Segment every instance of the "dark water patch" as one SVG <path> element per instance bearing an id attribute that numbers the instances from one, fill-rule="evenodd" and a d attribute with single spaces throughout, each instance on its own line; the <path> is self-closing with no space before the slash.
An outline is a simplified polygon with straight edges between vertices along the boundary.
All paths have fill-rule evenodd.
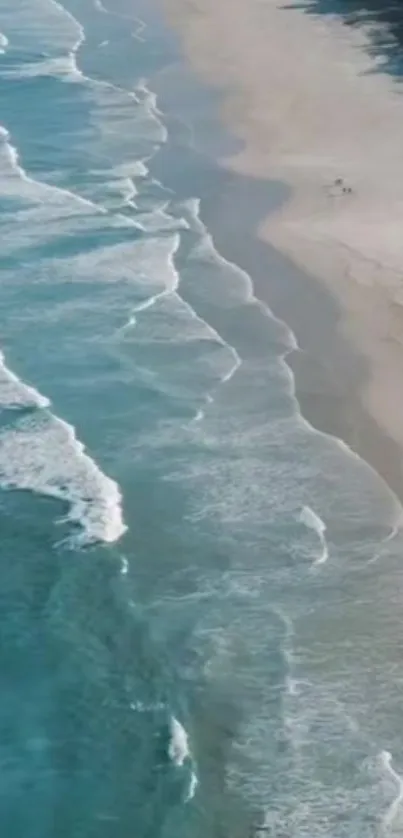
<path id="1" fill-rule="evenodd" d="M 369 51 L 373 57 L 381 59 L 381 69 L 390 73 L 399 81 L 403 80 L 403 0 L 337 0 L 306 0 L 306 2 L 287 4 L 284 9 L 300 9 L 308 14 L 323 15 L 338 15 L 348 27 L 360 28 L 365 25 L 370 42 Z"/>
<path id="2" fill-rule="evenodd" d="M 163 835 L 167 820 L 183 805 L 184 777 L 174 771 L 168 756 L 170 683 L 164 676 L 165 663 L 150 639 L 147 621 L 141 614 L 127 608 L 125 591 L 121 589 L 118 561 L 112 549 L 97 546 L 80 553 L 54 546 L 54 514 L 63 505 L 23 492 L 1 492 L 0 497 L 1 542 L 0 555 L 0 602 L 2 617 L 0 660 L 2 679 L 2 698 L 0 708 L 0 755 L 3 777 L 0 795 L 0 829 L 6 834 L 26 837 L 56 833 L 61 836 L 115 836 L 117 824 L 122 835 L 132 834 L 133 823 L 141 823 L 141 835 Z M 57 532 L 62 540 L 69 528 L 61 523 Z"/>

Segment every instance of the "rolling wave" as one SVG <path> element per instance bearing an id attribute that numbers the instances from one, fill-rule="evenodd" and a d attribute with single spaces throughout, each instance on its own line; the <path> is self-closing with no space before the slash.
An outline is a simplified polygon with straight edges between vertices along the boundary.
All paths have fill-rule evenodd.
<path id="1" fill-rule="evenodd" d="M 16 419 L 12 428 L 0 429 L 0 486 L 4 489 L 15 489 L 29 491 L 62 501 L 69 506 L 68 520 L 77 525 L 79 532 L 78 536 L 72 536 L 71 543 L 80 546 L 98 541 L 115 542 L 122 536 L 125 530 L 121 507 L 122 499 L 118 485 L 103 473 L 76 437 L 74 428 L 47 410 L 33 412 Z"/>

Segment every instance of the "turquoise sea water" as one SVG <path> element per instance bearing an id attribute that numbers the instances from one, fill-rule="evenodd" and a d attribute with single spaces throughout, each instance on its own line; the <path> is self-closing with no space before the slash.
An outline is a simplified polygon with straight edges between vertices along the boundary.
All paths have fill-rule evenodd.
<path id="1" fill-rule="evenodd" d="M 254 297 L 253 279 L 221 257 L 198 213 L 198 194 L 188 197 L 152 176 L 152 159 L 164 145 L 181 159 L 153 94 L 153 76 L 175 61 L 175 45 L 154 11 L 131 4 L 66 0 L 65 7 L 50 0 L 0 0 L 0 113 L 1 311 L 0 432 L 1 585 L 0 828 L 8 838 L 159 838 L 238 838 L 263 833 L 278 838 L 365 838 L 400 834 L 403 760 L 401 676 L 401 538 L 395 527 L 401 509 L 373 471 L 336 440 L 313 431 L 300 415 L 286 356 L 296 345 L 292 332 Z"/>

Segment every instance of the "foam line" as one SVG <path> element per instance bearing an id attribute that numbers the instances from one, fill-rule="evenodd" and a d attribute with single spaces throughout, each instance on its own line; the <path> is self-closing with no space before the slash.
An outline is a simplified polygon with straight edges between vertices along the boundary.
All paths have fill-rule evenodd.
<path id="1" fill-rule="evenodd" d="M 171 760 L 176 766 L 181 767 L 190 756 L 187 732 L 183 726 L 176 717 L 172 716 L 170 720 L 170 739 L 168 749 L 168 754 Z"/>
<path id="2" fill-rule="evenodd" d="M 142 104 L 146 108 L 149 115 L 158 125 L 159 134 L 158 139 L 159 144 L 165 142 L 167 135 L 166 129 L 157 115 L 157 108 L 154 109 L 155 97 L 148 89 L 143 79 L 140 84 L 139 89 L 140 95 L 124 89 L 105 81 L 85 76 L 77 66 L 77 52 L 85 40 L 85 32 L 82 26 L 71 13 L 67 10 L 56 0 L 51 0 L 53 6 L 73 25 L 75 40 L 70 50 L 66 51 L 66 55 L 53 57 L 49 54 L 44 61 L 25 65 L 23 71 L 27 76 L 44 75 L 66 76 L 67 80 L 72 81 L 88 82 L 94 88 L 98 87 L 116 91 L 138 104 Z M 9 143 L 9 150 L 10 160 L 19 176 L 27 182 L 34 183 L 39 187 L 56 190 L 65 195 L 70 195 L 78 201 L 98 212 L 106 213 L 109 211 L 105 207 L 88 200 L 77 193 L 73 193 L 31 179 L 20 164 L 17 150 Z M 143 171 L 147 172 L 143 162 L 135 161 L 136 167 L 143 166 Z M 125 215 L 126 221 L 136 227 L 138 226 L 133 219 L 129 219 Z M 15 75 L 19 71 L 7 71 Z M 6 140 L 10 139 L 7 131 Z M 3 129 L 3 137 L 6 129 Z"/>
<path id="3" fill-rule="evenodd" d="M 197 775 L 193 770 L 190 776 L 189 787 L 185 798 L 185 802 L 188 803 L 194 798 L 199 782 Z"/>
<path id="4" fill-rule="evenodd" d="M 328 560 L 329 554 L 328 547 L 325 535 L 326 530 L 326 526 L 322 519 L 308 506 L 304 506 L 301 510 L 300 517 L 301 522 L 309 529 L 317 533 L 320 546 L 320 551 L 317 557 L 313 562 L 313 566 L 317 566 L 323 564 Z"/>
<path id="5" fill-rule="evenodd" d="M 402 806 L 403 802 L 403 778 L 392 766 L 393 757 L 391 753 L 385 750 L 381 752 L 381 759 L 386 772 L 392 779 L 396 787 L 396 796 L 386 812 L 382 820 L 383 828 L 388 831 L 392 828 Z"/>

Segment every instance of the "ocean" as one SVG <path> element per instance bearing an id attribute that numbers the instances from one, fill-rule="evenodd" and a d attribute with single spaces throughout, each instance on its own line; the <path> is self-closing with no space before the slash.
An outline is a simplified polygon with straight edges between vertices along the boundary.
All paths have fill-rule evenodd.
<path id="1" fill-rule="evenodd" d="M 0 113 L 1 311 L 0 426 L 1 591 L 0 830 L 10 838 L 262 838 L 373 838 L 403 831 L 403 760 L 401 666 L 401 505 L 376 472 L 339 439 L 316 430 L 302 417 L 288 357 L 300 351 L 293 331 L 255 291 L 254 277 L 220 251 L 200 201 L 215 186 L 205 176 L 213 150 L 234 143 L 217 124 L 214 96 L 183 70 L 177 43 L 158 8 L 139 0 L 65 0 L 0 0 Z M 287 194 L 280 184 L 265 189 L 274 205 Z M 288 264 L 279 257 L 272 270 L 287 275 Z"/>

